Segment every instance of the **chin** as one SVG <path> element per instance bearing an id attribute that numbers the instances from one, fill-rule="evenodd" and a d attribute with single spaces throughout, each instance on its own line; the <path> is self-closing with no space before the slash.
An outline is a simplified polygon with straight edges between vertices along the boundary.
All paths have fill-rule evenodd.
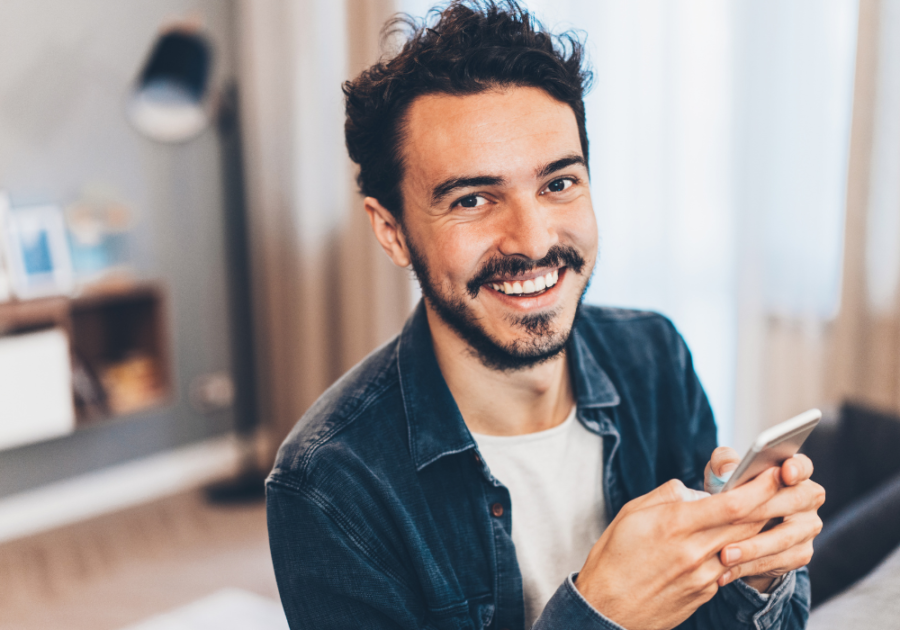
<path id="1" fill-rule="evenodd" d="M 554 359 L 564 353 L 581 304 L 575 307 L 575 314 L 571 318 L 558 311 L 551 311 L 506 318 L 506 340 L 482 326 L 483 319 L 476 316 L 464 301 L 431 300 L 426 293 L 426 299 L 433 310 L 469 347 L 471 355 L 478 358 L 482 364 L 489 368 L 504 372 L 525 370 Z"/>

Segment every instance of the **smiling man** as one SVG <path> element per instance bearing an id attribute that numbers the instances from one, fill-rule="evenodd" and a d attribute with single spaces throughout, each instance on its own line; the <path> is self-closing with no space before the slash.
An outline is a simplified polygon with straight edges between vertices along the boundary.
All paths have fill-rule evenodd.
<path id="1" fill-rule="evenodd" d="M 589 77 L 577 39 L 552 37 L 515 4 L 453 2 L 427 25 L 414 29 L 402 50 L 346 84 L 346 136 L 375 236 L 396 265 L 414 269 L 425 296 L 400 334 L 343 377 L 311 408 L 284 443 L 267 486 L 271 548 L 282 600 L 291 628 L 464 629 L 791 629 L 804 627 L 810 598 L 805 566 L 821 524 L 815 512 L 825 495 L 809 478 L 813 464 L 801 455 L 726 494 L 712 496 L 700 490 L 737 464 L 732 449 L 715 449 L 715 424 L 686 347 L 668 320 L 652 313 L 583 306 L 581 301 L 597 258 L 598 236 L 590 195 L 583 97 Z"/>

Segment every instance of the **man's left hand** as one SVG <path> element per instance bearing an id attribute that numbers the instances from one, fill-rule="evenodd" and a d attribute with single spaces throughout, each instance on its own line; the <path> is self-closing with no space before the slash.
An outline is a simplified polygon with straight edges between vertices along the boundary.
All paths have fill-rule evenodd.
<path id="1" fill-rule="evenodd" d="M 822 528 L 822 522 L 816 512 L 826 499 L 823 487 L 810 479 L 814 466 L 807 456 L 799 454 L 785 461 L 780 470 L 782 487 L 772 498 L 743 521 L 748 522 L 755 521 L 761 524 L 761 533 L 744 541 L 728 545 L 721 550 L 720 559 L 723 565 L 731 569 L 719 579 L 720 587 L 739 578 L 761 592 L 765 592 L 778 577 L 808 564 L 813 552 L 812 541 Z M 706 470 L 706 490 L 715 492 L 711 479 L 711 472 L 720 477 L 737 467 L 740 460 L 735 450 L 725 447 L 715 449 Z"/>

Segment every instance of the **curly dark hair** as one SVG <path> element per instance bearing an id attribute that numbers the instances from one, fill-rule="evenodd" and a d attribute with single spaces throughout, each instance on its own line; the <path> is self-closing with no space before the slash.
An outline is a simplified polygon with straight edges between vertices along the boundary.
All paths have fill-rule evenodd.
<path id="1" fill-rule="evenodd" d="M 396 56 L 382 60 L 343 84 L 346 111 L 345 138 L 350 157 L 360 167 L 357 182 L 363 195 L 374 197 L 400 221 L 403 207 L 400 187 L 404 166 L 401 145 L 404 139 L 405 115 L 416 97 L 434 93 L 457 95 L 476 94 L 492 88 L 508 86 L 536 87 L 571 107 L 576 117 L 583 156 L 587 162 L 588 150 L 583 97 L 590 86 L 592 75 L 584 63 L 584 47 L 578 35 L 571 31 L 555 35 L 545 30 L 540 23 L 514 0 L 454 0 L 443 9 L 435 8 L 421 22 L 403 13 L 388 22 L 383 32 L 385 39 L 397 33 L 408 32 L 407 40 Z"/>

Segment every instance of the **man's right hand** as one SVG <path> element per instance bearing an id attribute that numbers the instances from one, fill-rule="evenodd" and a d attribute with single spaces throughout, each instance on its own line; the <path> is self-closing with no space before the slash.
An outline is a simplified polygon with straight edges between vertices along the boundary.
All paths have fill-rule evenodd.
<path id="1" fill-rule="evenodd" d="M 653 491 L 626 504 L 593 547 L 576 581 L 576 587 L 589 603 L 609 619 L 630 630 L 656 630 L 673 628 L 692 615 L 696 609 L 713 597 L 718 589 L 717 580 L 729 570 L 720 562 L 719 551 L 726 545 L 748 539 L 757 534 L 767 522 L 750 520 L 755 510 L 774 497 L 781 487 L 779 471 L 773 468 L 747 483 L 727 493 L 707 497 L 697 501 L 684 501 L 693 492 L 677 480 L 670 481 Z"/>

